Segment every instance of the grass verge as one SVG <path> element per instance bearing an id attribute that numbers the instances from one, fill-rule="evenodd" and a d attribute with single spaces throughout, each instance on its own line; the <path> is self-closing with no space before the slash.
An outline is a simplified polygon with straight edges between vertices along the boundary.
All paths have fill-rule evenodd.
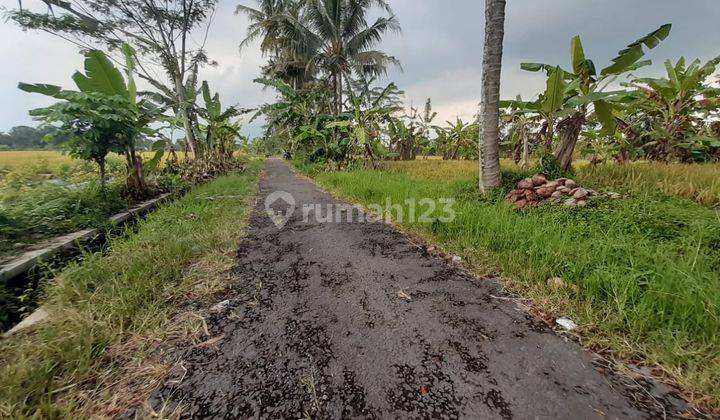
<path id="1" fill-rule="evenodd" d="M 448 223 L 423 223 L 400 222 L 401 227 L 439 244 L 448 251 L 461 256 L 481 275 L 501 273 L 508 288 L 534 300 L 537 306 L 550 314 L 569 316 L 578 321 L 585 344 L 623 359 L 642 363 L 657 369 L 657 373 L 677 383 L 696 404 L 720 408 L 720 245 L 720 212 L 688 200 L 651 190 L 635 189 L 631 197 L 620 200 L 598 199 L 585 209 L 570 209 L 559 206 L 546 206 L 522 212 L 513 211 L 503 200 L 504 190 L 489 198 L 478 196 L 476 177 L 439 176 L 437 167 L 426 168 L 434 176 L 423 176 L 423 165 L 436 163 L 418 162 L 393 166 L 387 170 L 360 170 L 348 172 L 319 172 L 308 166 L 300 168 L 315 178 L 321 186 L 341 196 L 364 205 L 376 204 L 385 207 L 388 196 L 391 203 L 403 205 L 405 215 L 410 213 L 406 199 L 454 197 L 456 218 Z M 567 286 L 559 290 L 552 288 L 546 280 L 560 276 Z M 504 174 L 507 186 L 527 174 L 508 172 Z M 603 185 L 589 184 L 592 189 L 604 191 Z"/>
<path id="2" fill-rule="evenodd" d="M 141 223 L 137 232 L 110 241 L 108 253 L 88 255 L 84 262 L 67 267 L 48 289 L 47 307 L 51 317 L 37 328 L 0 341 L 0 417 L 74 418 L 96 416 L 115 417 L 126 409 L 141 402 L 164 377 L 169 367 L 158 354 L 162 341 L 202 334 L 202 318 L 191 312 L 179 310 L 185 303 L 211 297 L 224 287 L 224 275 L 233 264 L 236 245 L 242 234 L 242 222 L 251 206 L 261 162 L 251 161 L 246 173 L 223 177 L 195 188 L 184 197 L 158 210 Z"/>

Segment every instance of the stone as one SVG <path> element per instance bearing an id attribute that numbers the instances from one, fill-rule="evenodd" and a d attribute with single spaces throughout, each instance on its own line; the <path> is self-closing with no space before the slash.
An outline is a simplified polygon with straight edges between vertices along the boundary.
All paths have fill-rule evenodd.
<path id="1" fill-rule="evenodd" d="M 531 180 L 532 180 L 534 186 L 540 186 L 546 183 L 547 181 L 546 177 L 540 174 L 536 174 L 538 175 L 533 176 Z"/>
<path id="2" fill-rule="evenodd" d="M 531 178 L 527 178 L 522 180 L 517 184 L 518 189 L 529 189 L 535 187 Z"/>
<path id="3" fill-rule="evenodd" d="M 558 181 L 550 181 L 545 184 L 545 187 L 550 188 L 556 189 L 557 188 L 561 185 L 560 184 Z"/>
<path id="4" fill-rule="evenodd" d="M 544 198 L 548 198 L 552 196 L 552 195 L 555 191 L 551 188 L 543 187 L 541 187 L 536 190 L 536 194 L 541 197 Z"/>
<path id="5" fill-rule="evenodd" d="M 525 190 L 524 194 L 525 198 L 528 202 L 533 202 L 538 200 L 538 195 L 532 190 Z"/>
<path id="6" fill-rule="evenodd" d="M 226 311 L 229 307 L 231 302 L 229 301 L 231 300 L 225 300 L 220 302 L 219 302 L 211 307 L 210 310 L 212 312 L 217 313 Z"/>
<path id="7" fill-rule="evenodd" d="M 512 201 L 516 201 L 524 197 L 524 190 L 513 190 L 508 196 L 508 198 Z"/>
<path id="8" fill-rule="evenodd" d="M 556 319 L 556 324 L 568 331 L 572 331 L 578 327 L 576 323 L 570 319 L 565 317 L 561 317 L 561 318 Z"/>
<path id="9" fill-rule="evenodd" d="M 564 195 L 563 191 L 559 190 L 555 190 L 551 195 L 552 198 L 560 198 Z"/>
<path id="10" fill-rule="evenodd" d="M 575 181 L 571 179 L 567 179 L 564 184 L 567 187 L 571 189 L 578 187 L 578 185 Z"/>
<path id="11" fill-rule="evenodd" d="M 573 194 L 572 195 L 575 199 L 579 199 L 577 200 L 583 199 L 589 196 L 589 192 L 586 190 L 582 188 L 577 188 Z"/>

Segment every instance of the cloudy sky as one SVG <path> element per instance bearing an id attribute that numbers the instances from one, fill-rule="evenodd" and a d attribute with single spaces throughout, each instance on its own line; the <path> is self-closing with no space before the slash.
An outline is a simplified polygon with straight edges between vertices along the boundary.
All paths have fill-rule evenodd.
<path id="1" fill-rule="evenodd" d="M 720 0 L 508 0 L 502 87 L 502 97 L 511 98 L 518 94 L 530 99 L 542 90 L 544 81 L 541 75 L 520 71 L 519 66 L 522 61 L 537 61 L 568 66 L 569 40 L 573 35 L 582 35 L 587 57 L 594 59 L 598 68 L 606 66 L 619 49 L 664 23 L 673 23 L 673 29 L 669 38 L 648 55 L 654 62 L 653 68 L 644 70 L 644 74 L 659 74 L 664 59 L 680 57 L 708 59 L 720 54 Z M 480 95 L 484 2 L 480 0 L 390 0 L 403 28 L 402 34 L 389 36 L 381 47 L 401 60 L 404 71 L 394 70 L 387 77 L 405 90 L 408 104 L 420 105 L 430 96 L 441 121 L 471 118 L 476 112 Z M 45 33 L 23 32 L 9 21 L 0 24 L 0 53 L 4 64 L 0 67 L 0 131 L 21 124 L 34 124 L 27 114 L 27 110 L 50 103 L 42 96 L 23 93 L 17 89 L 17 82 L 44 82 L 68 86 L 72 72 L 82 66 L 82 58 L 71 44 Z M 238 54 L 238 45 L 245 33 L 247 20 L 232 13 L 237 2 L 253 5 L 255 0 L 220 0 L 207 45 L 208 54 L 220 65 L 204 69 L 202 74 L 221 95 L 226 104 L 236 103 L 248 108 L 272 100 L 272 93 L 261 89 L 251 81 L 259 75 L 259 66 L 264 62 L 256 45 Z M 255 124 L 244 127 L 247 134 L 257 135 L 260 128 Z M 16 0 L 0 0 L 0 5 L 6 8 L 16 7 Z M 23 0 L 26 7 L 39 4 L 39 0 Z"/>

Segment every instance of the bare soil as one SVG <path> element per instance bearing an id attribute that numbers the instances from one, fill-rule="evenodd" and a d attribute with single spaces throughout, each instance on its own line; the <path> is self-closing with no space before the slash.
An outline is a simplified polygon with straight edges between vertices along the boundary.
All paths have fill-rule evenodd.
<path id="1" fill-rule="evenodd" d="M 168 381 L 150 400 L 154 407 L 181 405 L 186 418 L 603 418 L 651 418 L 676 417 L 688 408 L 667 387 L 649 381 L 607 373 L 598 358 L 537 320 L 504 295 L 498 280 L 482 280 L 435 256 L 386 224 L 358 222 L 358 212 L 353 212 L 353 222 L 331 223 L 303 222 L 302 204 L 337 204 L 341 203 L 296 174 L 282 161 L 268 160 L 246 239 L 240 244 L 233 282 L 225 298 L 230 304 L 208 320 L 212 339 L 207 344 L 178 350 L 179 362 Z M 286 226 L 279 230 L 265 211 L 265 196 L 279 190 L 292 193 L 297 205 Z M 289 207 L 278 200 L 275 210 Z"/>

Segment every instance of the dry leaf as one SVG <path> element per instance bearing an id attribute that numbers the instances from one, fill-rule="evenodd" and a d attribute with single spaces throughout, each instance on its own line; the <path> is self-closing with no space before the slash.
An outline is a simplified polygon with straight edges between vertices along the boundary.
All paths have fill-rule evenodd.
<path id="1" fill-rule="evenodd" d="M 403 299 L 407 301 L 411 301 L 412 299 L 410 295 L 404 291 L 403 290 L 399 290 L 397 293 L 397 296 L 401 299 Z"/>

